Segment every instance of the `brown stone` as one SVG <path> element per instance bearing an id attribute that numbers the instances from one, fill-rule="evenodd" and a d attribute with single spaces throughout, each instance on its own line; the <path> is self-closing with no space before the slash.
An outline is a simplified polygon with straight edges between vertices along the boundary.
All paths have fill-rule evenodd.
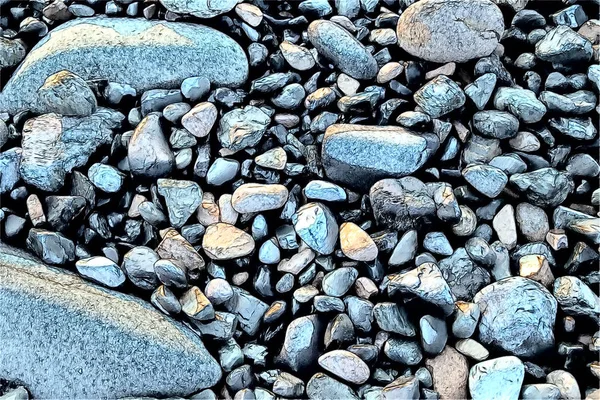
<path id="1" fill-rule="evenodd" d="M 439 355 L 432 359 L 427 359 L 425 363 L 432 375 L 434 390 L 438 392 L 441 400 L 446 399 L 450 400 L 457 399 L 463 399 L 467 398 L 467 380 L 469 372 L 469 367 L 466 358 L 452 347 L 446 346 Z"/>

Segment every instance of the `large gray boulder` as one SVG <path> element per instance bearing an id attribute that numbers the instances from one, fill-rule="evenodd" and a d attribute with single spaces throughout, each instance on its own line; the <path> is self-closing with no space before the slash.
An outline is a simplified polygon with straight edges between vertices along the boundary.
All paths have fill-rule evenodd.
<path id="1" fill-rule="evenodd" d="M 238 86 L 245 82 L 248 74 L 248 61 L 242 48 L 228 36 L 211 28 L 194 24 L 119 18 L 97 18 L 74 19 L 53 30 L 34 47 L 10 79 L 0 97 L 0 111 L 7 111 L 12 114 L 25 109 L 40 113 L 45 111 L 37 91 L 49 76 L 61 70 L 68 70 L 85 80 L 102 79 L 131 86 L 139 92 L 159 88 L 179 88 L 185 78 L 196 76 L 206 77 L 215 86 Z"/>
<path id="2" fill-rule="evenodd" d="M 424 165 L 431 156 L 439 147 L 439 140 L 437 136 L 431 133 L 417 134 L 403 127 L 391 126 L 368 126 L 345 124 L 333 124 L 326 130 L 322 147 L 322 160 L 327 177 L 335 182 L 363 189 L 369 188 L 375 182 L 383 178 L 397 178 L 412 174 Z"/>
<path id="3" fill-rule="evenodd" d="M 188 328 L 160 313 L 143 300 L 96 286 L 66 271 L 46 266 L 27 253 L 0 243 L 0 340 L 3 349 L 0 353 L 0 377 L 11 381 L 15 380 L 26 386 L 35 398 L 44 399 L 148 397 L 183 397 L 216 384 L 221 377 L 220 366 L 207 351 L 199 337 Z"/>
<path id="4" fill-rule="evenodd" d="M 455 62 L 465 62 L 472 59 L 490 55 L 497 46 L 504 31 L 504 24 L 502 12 L 495 4 L 488 0 L 421 0 L 408 7 L 400 16 L 397 27 L 398 45 L 411 55 L 429 61 L 438 63 Z"/>

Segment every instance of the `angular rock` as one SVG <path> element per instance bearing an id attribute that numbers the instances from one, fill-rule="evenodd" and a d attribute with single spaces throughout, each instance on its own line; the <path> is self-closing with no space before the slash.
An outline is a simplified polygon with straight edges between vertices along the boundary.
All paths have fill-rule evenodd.
<path id="1" fill-rule="evenodd" d="M 300 317 L 292 321 L 287 327 L 284 342 L 277 360 L 288 367 L 295 372 L 299 372 L 308 367 L 314 364 L 319 356 L 318 345 L 322 330 L 322 326 L 317 315 L 312 315 Z M 309 393 L 310 382 L 307 386 L 307 393 Z"/>
<path id="2" fill-rule="evenodd" d="M 7 379 L 21 381 L 35 398 L 56 398 L 151 397 L 158 393 L 172 397 L 184 397 L 217 383 L 221 377 L 219 365 L 206 350 L 198 336 L 188 328 L 155 310 L 146 302 L 132 296 L 101 288 L 65 271 L 44 266 L 28 254 L 0 244 L 0 293 L 1 312 L 0 336 L 4 343 L 14 343 L 1 353 L 0 375 Z M 148 351 L 131 351 L 143 347 Z M 43 368 L 45 374 L 39 375 L 39 368 Z M 43 342 L 43 352 L 38 348 Z"/>
<path id="3" fill-rule="evenodd" d="M 557 301 L 543 286 L 532 280 L 520 277 L 510 277 L 494 283 L 484 288 L 475 297 L 473 301 L 479 305 L 481 312 L 481 319 L 479 325 L 479 340 L 484 344 L 491 345 L 518 356 L 532 357 L 540 354 L 554 346 L 554 325 L 557 309 Z"/>
<path id="4" fill-rule="evenodd" d="M 542 168 L 531 172 L 514 174 L 510 178 L 510 183 L 520 192 L 524 193 L 528 200 L 535 205 L 542 207 L 555 207 L 564 202 L 574 189 L 574 182 L 569 174 L 552 168 Z"/>
<path id="5" fill-rule="evenodd" d="M 49 264 L 61 265 L 74 260 L 75 258 L 75 247 L 72 241 L 59 233 L 34 228 L 30 230 L 26 241 L 27 247 L 31 250 L 43 261 Z"/>
<path id="6" fill-rule="evenodd" d="M 44 83 L 38 90 L 39 97 L 44 108 L 40 113 L 55 113 L 67 116 L 88 116 L 94 113 L 97 107 L 97 101 L 91 89 L 82 78 L 68 71 L 60 71 L 48 77 Z"/>
<path id="7" fill-rule="evenodd" d="M 193 135 L 200 138 L 208 136 L 216 121 L 218 116 L 218 111 L 214 104 L 209 102 L 204 102 L 195 106 L 181 118 L 181 124 Z"/>
<path id="8" fill-rule="evenodd" d="M 315 202 L 313 203 L 308 203 L 298 209 L 292 217 L 294 228 L 299 237 L 313 250 L 321 254 L 327 255 L 332 253 L 337 242 L 338 234 L 338 226 L 334 216 L 327 206 L 320 203 Z"/>
<path id="9" fill-rule="evenodd" d="M 490 274 L 483 268 L 472 261 L 464 248 L 458 248 L 451 256 L 440 261 L 438 265 L 443 276 L 457 300 L 471 301 L 476 292 L 491 282 Z"/>
<path id="10" fill-rule="evenodd" d="M 112 288 L 118 287 L 125 282 L 126 278 L 120 267 L 111 260 L 105 257 L 96 256 L 85 259 L 78 260 L 75 265 L 79 273 L 83 276 L 102 285 Z"/>
<path id="11" fill-rule="evenodd" d="M 252 106 L 245 107 L 232 110 L 222 116 L 219 125 L 217 133 L 218 139 L 222 146 L 234 152 L 240 151 L 245 148 L 255 146 L 261 139 L 271 121 L 270 117 L 259 108 Z"/>
<path id="12" fill-rule="evenodd" d="M 117 193 L 121 188 L 126 177 L 116 168 L 107 164 L 95 163 L 88 169 L 88 176 L 92 184 L 97 188 L 107 193 Z"/>
<path id="13" fill-rule="evenodd" d="M 101 146 L 111 143 L 113 134 L 112 130 L 118 127 L 124 118 L 122 114 L 116 111 L 104 108 L 98 108 L 97 112 L 88 117 L 63 117 L 56 114 L 47 114 L 28 120 L 23 127 L 22 152 L 22 157 L 20 169 L 23 180 L 27 183 L 45 191 L 58 191 L 63 185 L 66 174 L 77 168 L 86 164 L 90 156 Z M 3 93 L 8 90 L 6 86 Z"/>
<path id="14" fill-rule="evenodd" d="M 565 64 L 589 61 L 593 54 L 592 43 L 566 25 L 559 25 L 548 32 L 535 46 L 535 54 L 540 60 L 558 64 Z"/>
<path id="15" fill-rule="evenodd" d="M 539 122 L 543 118 L 547 111 L 545 105 L 537 99 L 535 93 L 527 89 L 507 87 L 502 87 L 498 89 L 494 98 L 494 107 L 497 109 L 502 111 L 507 110 L 522 121 L 527 124 Z"/>
<path id="16" fill-rule="evenodd" d="M 417 134 L 402 127 L 382 126 L 369 126 L 338 124 L 334 124 L 326 130 L 321 153 L 326 176 L 333 181 L 354 187 L 365 189 L 380 179 L 388 177 L 400 177 L 412 174 L 423 166 L 439 146 L 439 140 L 435 134 Z"/>
<path id="17" fill-rule="evenodd" d="M 244 83 L 248 74 L 248 61 L 242 48 L 229 37 L 213 29 L 201 25 L 153 20 L 96 17 L 71 20 L 53 30 L 34 47 L 6 85 L 0 97 L 0 110 L 14 114 L 21 110 L 28 109 L 38 113 L 44 111 L 37 90 L 49 76 L 62 70 L 67 70 L 87 81 L 100 77 L 109 81 L 131 86 L 139 93 L 151 89 L 161 88 L 168 89 L 178 88 L 185 77 L 204 76 L 217 86 L 238 86 Z M 160 63 L 148 62 L 148 60 L 164 60 Z"/>
<path id="18" fill-rule="evenodd" d="M 600 299 L 593 290 L 588 287 L 585 283 L 578 278 L 573 276 L 564 276 L 554 280 L 553 293 L 561 308 L 565 314 L 580 317 L 587 317 L 600 324 Z"/>
<path id="19" fill-rule="evenodd" d="M 175 228 L 181 228 L 195 212 L 202 202 L 203 191 L 196 182 L 184 180 L 164 179 L 157 179 L 157 190 L 160 195 L 164 197 L 168 212 L 170 223 Z"/>
<path id="20" fill-rule="evenodd" d="M 343 72 L 352 77 L 358 79 L 371 79 L 376 76 L 378 69 L 377 63 L 375 59 L 360 42 L 353 37 L 348 31 L 341 26 L 333 22 L 325 20 L 312 21 L 308 28 L 308 39 L 318 52 L 327 58 Z"/>
<path id="21" fill-rule="evenodd" d="M 21 179 L 21 174 L 20 169 L 22 158 L 22 148 L 12 148 L 4 152 L 0 153 L 0 194 L 9 193 Z"/>
<path id="22" fill-rule="evenodd" d="M 348 386 L 334 379 L 323 373 L 319 372 L 312 376 L 308 382 L 306 388 L 307 397 L 312 400 L 325 399 L 337 399 L 358 400 L 359 398 L 353 390 Z"/>
<path id="23" fill-rule="evenodd" d="M 497 79 L 496 75 L 490 72 L 484 74 L 478 78 L 472 83 L 466 86 L 464 90 L 465 94 L 472 100 L 475 105 L 479 110 L 483 110 L 490 99 L 496 85 Z"/>
<path id="24" fill-rule="evenodd" d="M 473 115 L 473 125 L 476 130 L 484 136 L 499 139 L 505 139 L 514 137 L 517 133 L 519 126 L 519 122 L 517 118 L 510 113 L 501 111 L 489 110 L 484 111 L 479 111 Z"/>
<path id="25" fill-rule="evenodd" d="M 473 2 L 456 0 L 451 1 L 437 0 L 426 0 L 414 3 L 401 14 L 397 27 L 398 44 L 406 51 L 416 57 L 436 63 L 461 62 L 490 55 L 496 47 L 504 31 L 504 23 L 501 11 L 495 4 L 487 0 Z"/>
<path id="26" fill-rule="evenodd" d="M 438 118 L 455 110 L 463 106 L 466 100 L 465 94 L 459 86 L 453 81 L 444 75 L 440 75 L 422 86 L 414 95 L 415 102 L 432 118 Z"/>

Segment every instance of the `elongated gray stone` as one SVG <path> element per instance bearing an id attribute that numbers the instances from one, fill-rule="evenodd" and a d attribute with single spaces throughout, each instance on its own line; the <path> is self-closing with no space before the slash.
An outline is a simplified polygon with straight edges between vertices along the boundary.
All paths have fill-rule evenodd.
<path id="1" fill-rule="evenodd" d="M 96 17 L 72 20 L 53 30 L 34 47 L 10 79 L 0 96 L 0 110 L 13 114 L 26 108 L 39 113 L 43 105 L 37 91 L 49 76 L 61 70 L 67 70 L 86 80 L 103 78 L 111 82 L 130 85 L 139 92 L 157 88 L 172 89 L 179 88 L 185 78 L 196 76 L 206 77 L 214 86 L 238 86 L 244 83 L 248 74 L 248 61 L 242 48 L 233 40 L 219 31 L 200 25 L 139 19 L 109 18 Z"/>
<path id="2" fill-rule="evenodd" d="M 439 146 L 439 139 L 433 133 L 417 134 L 402 127 L 390 126 L 368 126 L 344 124 L 334 124 L 327 129 L 323 140 L 322 153 L 322 159 L 326 175 L 331 180 L 351 186 L 366 189 L 380 179 L 393 177 L 397 178 L 412 174 L 423 166 Z"/>
<path id="3" fill-rule="evenodd" d="M 181 324 L 160 313 L 143 300 L 94 285 L 66 271 L 46 266 L 25 252 L 0 244 L 0 340 L 4 345 L 0 358 L 0 377 L 21 382 L 35 398 L 109 398 L 157 396 L 183 397 L 216 384 L 221 376 L 219 365 L 206 350 L 198 336 Z"/>
<path id="4" fill-rule="evenodd" d="M 166 9 L 172 12 L 180 14 L 190 14 L 199 18 L 211 18 L 230 11 L 242 0 L 220 0 L 216 1 L 208 0 L 160 0 L 160 3 L 164 5 Z"/>

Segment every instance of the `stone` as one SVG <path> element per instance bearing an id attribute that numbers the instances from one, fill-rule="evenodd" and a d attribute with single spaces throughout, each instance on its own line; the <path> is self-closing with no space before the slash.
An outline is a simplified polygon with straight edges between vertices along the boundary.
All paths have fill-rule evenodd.
<path id="1" fill-rule="evenodd" d="M 491 345 L 518 356 L 531 357 L 541 354 L 554 346 L 554 325 L 557 309 L 557 301 L 543 286 L 532 280 L 520 277 L 510 277 L 496 282 L 482 289 L 474 298 L 474 302 L 479 305 L 481 312 L 481 319 L 479 325 L 479 340 L 485 345 Z"/>
<path id="2" fill-rule="evenodd" d="M 541 255 L 531 254 L 521 257 L 519 260 L 519 275 L 531 279 L 540 283 L 545 287 L 549 287 L 554 281 L 554 276 L 551 270 L 548 262 L 545 256 Z"/>
<path id="3" fill-rule="evenodd" d="M 320 338 L 322 330 L 322 326 L 316 314 L 295 318 L 287 327 L 283 345 L 279 354 L 277 360 L 295 372 L 298 372 L 316 363 L 319 356 L 319 352 L 317 348 Z M 307 394 L 309 389 L 310 383 L 307 386 Z"/>
<path id="4" fill-rule="evenodd" d="M 366 363 L 356 355 L 346 350 L 335 350 L 326 353 L 319 357 L 318 361 L 319 365 L 327 371 L 340 378 L 350 383 L 360 385 L 367 381 L 370 375 L 370 370 Z"/>
<path id="5" fill-rule="evenodd" d="M 380 302 L 375 305 L 373 309 L 373 316 L 379 328 L 387 332 L 391 332 L 410 337 L 415 336 L 416 334 L 415 328 L 409 320 L 405 309 L 400 307 L 396 303 L 388 302 Z"/>
<path id="6" fill-rule="evenodd" d="M 205 77 L 213 84 L 219 86 L 239 86 L 246 81 L 248 73 L 248 61 L 242 48 L 229 37 L 213 29 L 201 25 L 141 19 L 95 17 L 71 20 L 54 29 L 32 49 L 20 67 L 13 75 L 0 95 L 0 110 L 13 114 L 25 108 L 39 114 L 43 109 L 37 90 L 49 76 L 62 70 L 67 70 L 87 81 L 99 77 L 112 82 L 130 85 L 139 93 L 156 88 L 171 89 L 178 88 L 185 78 L 197 76 Z M 165 60 L 158 64 L 146 60 Z"/>
<path id="7" fill-rule="evenodd" d="M 538 384 L 533 384 L 523 385 L 520 395 L 522 399 L 527 400 L 541 399 L 546 400 L 558 400 L 562 397 L 559 389 L 555 384 L 536 383 Z"/>
<path id="8" fill-rule="evenodd" d="M 23 128 L 22 153 L 20 168 L 22 179 L 27 183 L 45 191 L 57 191 L 63 186 L 66 175 L 75 168 L 81 167 L 87 163 L 89 158 L 100 146 L 110 144 L 113 136 L 113 129 L 119 127 L 125 116 L 116 111 L 99 107 L 96 112 L 88 117 L 65 117 L 54 114 L 47 114 L 27 120 Z"/>
<path id="9" fill-rule="evenodd" d="M 12 148 L 1 153 L 0 154 L 0 193 L 2 194 L 10 192 L 21 179 L 21 173 L 20 169 L 22 160 L 22 148 Z M 30 152 L 33 153 L 37 151 L 32 148 Z"/>
<path id="10" fill-rule="evenodd" d="M 414 269 L 404 273 L 389 275 L 388 293 L 392 295 L 397 292 L 402 293 L 409 293 L 417 296 L 426 302 L 431 304 L 440 308 L 445 315 L 448 316 L 453 313 L 455 306 L 455 298 L 451 290 L 439 269 L 434 263 L 424 263 Z"/>
<path id="11" fill-rule="evenodd" d="M 221 118 L 217 134 L 218 139 L 223 147 L 233 152 L 236 152 L 245 148 L 255 146 L 261 139 L 271 121 L 270 117 L 259 108 L 252 106 L 245 106 L 247 107 L 235 109 L 224 114 Z"/>
<path id="12" fill-rule="evenodd" d="M 331 182 L 320 180 L 312 180 L 303 188 L 303 193 L 307 199 L 324 201 L 335 202 L 342 202 L 347 200 L 347 195 L 345 191 L 342 187 Z"/>
<path id="13" fill-rule="evenodd" d="M 309 399 L 337 399 L 358 400 L 359 398 L 355 392 L 348 386 L 334 379 L 323 373 L 319 372 L 312 376 L 308 382 L 306 388 L 306 392 Z"/>
<path id="14" fill-rule="evenodd" d="M 356 261 L 372 261 L 377 258 L 378 250 L 373 239 L 357 225 L 351 222 L 344 222 L 340 228 L 340 247 L 345 256 Z"/>
<path id="15" fill-rule="evenodd" d="M 507 110 L 518 118 L 524 123 L 529 124 L 539 122 L 544 116 L 547 110 L 544 104 L 538 100 L 534 92 L 530 90 L 514 87 L 501 87 L 496 92 L 493 103 L 496 109 L 502 111 Z"/>
<path id="16" fill-rule="evenodd" d="M 124 183 L 125 177 L 118 169 L 107 164 L 95 163 L 88 170 L 88 176 L 92 184 L 97 188 L 107 193 L 115 193 L 119 191 Z"/>
<path id="17" fill-rule="evenodd" d="M 481 361 L 486 360 L 489 356 L 489 351 L 479 343 L 476 341 L 470 338 L 456 341 L 456 349 L 463 354 L 468 357 L 477 361 Z"/>
<path id="18" fill-rule="evenodd" d="M 218 186 L 222 185 L 227 182 L 233 179 L 237 174 L 240 168 L 240 163 L 236 160 L 225 158 L 217 158 L 213 163 L 208 170 L 206 174 L 206 180 L 208 184 Z"/>
<path id="19" fill-rule="evenodd" d="M 456 62 L 463 62 L 490 55 L 495 49 L 504 31 L 504 23 L 502 14 L 499 8 L 490 1 L 485 0 L 473 2 L 458 0 L 449 1 L 437 0 L 427 0 L 414 3 L 407 8 L 401 15 L 398 21 L 397 29 L 398 43 L 401 48 L 410 54 L 424 60 L 437 63 Z"/>
<path id="20" fill-rule="evenodd" d="M 381 399 L 386 400 L 402 399 L 411 400 L 419 400 L 419 380 L 410 374 L 409 376 L 401 376 L 383 388 L 381 395 Z"/>
<path id="21" fill-rule="evenodd" d="M 189 0 L 185 1 L 173 0 L 160 0 L 160 3 L 169 11 L 178 14 L 189 14 L 198 18 L 205 19 L 212 18 L 230 11 L 241 1 L 239 0 L 221 0 L 217 3 L 213 3 L 209 0 Z"/>
<path id="22" fill-rule="evenodd" d="M 315 48 L 319 54 L 324 56 L 328 59 L 344 73 L 356 79 L 371 79 L 375 77 L 378 71 L 377 63 L 375 59 L 363 45 L 357 40 L 345 29 L 341 26 L 333 22 L 325 20 L 316 20 L 309 25 L 307 33 L 308 39 Z"/>
<path id="23" fill-rule="evenodd" d="M 455 337 L 460 338 L 467 338 L 473 335 L 477 326 L 481 314 L 479 306 L 476 304 L 467 302 L 460 301 L 456 302 L 457 308 L 455 318 L 452 327 L 452 332 Z"/>
<path id="24" fill-rule="evenodd" d="M 559 25 L 547 33 L 535 46 L 535 54 L 539 59 L 556 64 L 567 64 L 579 62 L 587 62 L 592 57 L 593 51 L 591 42 L 576 32 L 566 25 Z"/>
<path id="25" fill-rule="evenodd" d="M 528 200 L 534 205 L 541 207 L 555 207 L 563 203 L 568 196 L 574 189 L 574 183 L 571 177 L 568 173 L 551 168 L 542 168 L 531 172 L 513 174 L 510 178 L 510 183 L 520 192 L 524 193 Z"/>
<path id="26" fill-rule="evenodd" d="M 180 301 L 182 312 L 192 319 L 200 321 L 211 320 L 215 318 L 215 312 L 212 304 L 198 287 L 192 286 L 181 296 Z"/>
<path id="27" fill-rule="evenodd" d="M 326 176 L 335 182 L 362 189 L 366 189 L 379 179 L 391 177 L 401 177 L 412 174 L 421 168 L 439 147 L 439 140 L 436 135 L 430 133 L 424 134 L 417 134 L 405 128 L 393 126 L 367 126 L 344 124 L 335 124 L 327 128 L 323 142 L 321 156 Z"/>
<path id="28" fill-rule="evenodd" d="M 56 265 L 61 265 L 75 260 L 75 247 L 72 241 L 59 233 L 33 228 L 29 232 L 26 242 L 27 247 L 32 251 L 45 263 Z"/>
<path id="29" fill-rule="evenodd" d="M 99 284 L 112 288 L 118 287 L 124 283 L 126 279 L 126 276 L 119 266 L 111 260 L 105 257 L 100 256 L 96 256 L 85 259 L 78 260 L 75 265 L 79 274 Z"/>
<path id="30" fill-rule="evenodd" d="M 419 324 L 421 336 L 421 344 L 425 352 L 429 354 L 434 355 L 441 353 L 445 346 L 448 338 L 448 335 L 445 321 L 430 315 L 425 315 L 420 319 Z"/>
<path id="31" fill-rule="evenodd" d="M 417 90 L 414 95 L 415 102 L 432 118 L 438 118 L 451 112 L 463 106 L 466 100 L 466 96 L 460 87 L 453 81 L 444 75 L 440 75 L 427 83 Z"/>
<path id="32" fill-rule="evenodd" d="M 284 170 L 287 162 L 287 154 L 284 149 L 280 147 L 275 148 L 271 149 L 260 155 L 256 156 L 254 160 L 256 164 L 264 168 L 279 170 Z"/>
<path id="33" fill-rule="evenodd" d="M 457 300 L 471 301 L 476 293 L 485 286 L 490 283 L 490 275 L 487 270 L 473 262 L 467 253 L 465 249 L 461 247 L 454 252 L 451 256 L 440 261 L 438 265 L 443 276 Z"/>
<path id="34" fill-rule="evenodd" d="M 321 203 L 315 202 L 308 203 L 298 209 L 296 213 L 292 216 L 292 221 L 294 229 L 300 238 L 313 250 L 321 254 L 327 255 L 332 253 L 337 242 L 338 234 L 338 226 L 334 216 L 328 207 Z"/>
<path id="35" fill-rule="evenodd" d="M 47 267 L 25 252 L 0 244 L 1 310 L 3 324 L 0 324 L 0 336 L 4 343 L 14 343 L 1 353 L 0 375 L 7 379 L 21 381 L 35 398 L 58 398 L 147 397 L 160 393 L 170 397 L 185 397 L 216 384 L 222 378 L 219 365 L 207 351 L 199 337 L 188 328 L 157 311 L 145 301 L 133 296 L 98 287 L 66 271 Z M 43 368 L 44 374 L 40 375 L 36 367 Z M 131 351 L 136 348 L 144 348 L 148 351 Z M 10 310 L 21 310 L 17 314 Z M 43 352 L 39 347 L 43 342 Z"/>
<path id="36" fill-rule="evenodd" d="M 127 147 L 127 158 L 130 170 L 133 175 L 141 177 L 156 178 L 163 177 L 169 174 L 175 165 L 174 156 L 163 133 L 161 127 L 159 114 L 155 113 L 151 113 L 144 118 L 136 127 Z"/>
<path id="37" fill-rule="evenodd" d="M 1 69 L 17 66 L 25 57 L 27 53 L 27 48 L 22 40 L 11 40 L 7 38 L 2 37 L 0 40 L 0 67 Z"/>
<path id="38" fill-rule="evenodd" d="M 425 236 L 423 240 L 423 247 L 427 250 L 435 254 L 443 255 L 448 256 L 452 254 L 453 250 L 451 245 L 446 237 L 443 232 L 428 232 Z"/>
<path id="39" fill-rule="evenodd" d="M 391 360 L 400 363 L 411 366 L 418 365 L 422 360 L 422 353 L 418 343 L 414 341 L 391 337 L 385 343 L 383 349 L 384 354 Z"/>
<path id="40" fill-rule="evenodd" d="M 504 139 L 511 138 L 517 135 L 519 124 L 518 119 L 510 113 L 502 111 L 490 110 L 476 112 L 473 116 L 473 125 L 476 130 L 484 136 L 499 139 Z"/>
<path id="41" fill-rule="evenodd" d="M 549 373 L 546 377 L 547 383 L 555 385 L 559 389 L 561 399 L 576 400 L 581 399 L 581 392 L 578 384 L 574 376 L 570 373 L 566 371 L 562 370 L 556 370 Z"/>
<path id="42" fill-rule="evenodd" d="M 280 49 L 284 58 L 292 68 L 300 71 L 304 71 L 309 70 L 314 67 L 315 61 L 313 56 L 309 49 L 305 47 L 299 46 L 288 41 L 284 41 L 279 45 L 279 49 Z"/>
<path id="43" fill-rule="evenodd" d="M 469 388 L 471 396 L 473 400 L 481 400 L 518 399 L 525 374 L 525 369 L 523 363 L 517 357 L 511 356 L 506 356 L 480 362 L 472 367 L 469 374 Z"/>
<path id="44" fill-rule="evenodd" d="M 49 76 L 38 90 L 38 95 L 43 106 L 41 113 L 55 113 L 67 116 L 87 116 L 91 115 L 96 111 L 97 105 L 97 101 L 91 89 L 82 78 L 68 71 L 63 70 Z"/>
<path id="45" fill-rule="evenodd" d="M 468 363 L 466 358 L 450 346 L 446 346 L 440 354 L 433 358 L 425 359 L 425 364 L 431 373 L 433 381 L 433 388 L 439 393 L 440 399 L 462 399 L 467 398 L 467 381 L 469 369 Z"/>
<path id="46" fill-rule="evenodd" d="M 166 179 L 162 178 L 157 180 L 157 191 L 165 200 L 168 212 L 169 220 L 171 224 L 174 228 L 181 228 L 196 211 L 202 202 L 203 191 L 197 183 L 192 181 L 182 180 Z"/>
<path id="47" fill-rule="evenodd" d="M 580 317 L 587 317 L 600 324 L 600 299 L 593 290 L 577 277 L 571 276 L 564 276 L 556 279 L 553 285 L 553 294 L 561 308 L 565 314 Z"/>
<path id="48" fill-rule="evenodd" d="M 206 137 L 211 131 L 217 119 L 218 111 L 214 104 L 210 102 L 203 102 L 196 105 L 181 118 L 181 123 L 185 129 L 198 138 Z"/>
<path id="49" fill-rule="evenodd" d="M 187 271 L 183 265 L 178 261 L 170 259 L 160 259 L 154 263 L 154 270 L 160 282 L 169 287 L 173 287 L 179 289 L 185 289 L 187 286 Z"/>
<path id="50" fill-rule="evenodd" d="M 414 259 L 417 250 L 418 244 L 417 230 L 409 230 L 402 235 L 396 246 L 392 252 L 392 254 L 388 260 L 388 264 L 392 266 L 396 266 L 403 265 Z"/>
<path id="51" fill-rule="evenodd" d="M 218 223 L 208 226 L 202 240 L 202 247 L 207 255 L 214 260 L 228 260 L 243 257 L 251 253 L 255 247 L 255 243 L 252 237 L 248 234 L 232 225 L 225 223 Z"/>
<path id="52" fill-rule="evenodd" d="M 159 255 L 153 250 L 144 246 L 137 246 L 132 249 L 123 256 L 122 267 L 130 281 L 135 285 L 144 290 L 154 290 L 158 285 L 158 281 L 156 273 L 154 269 L 154 265 L 159 259 Z"/>
<path id="53" fill-rule="evenodd" d="M 470 84 L 465 87 L 464 92 L 469 99 L 474 103 L 478 110 L 483 110 L 490 99 L 496 85 L 497 79 L 496 75 L 490 72 L 482 75 Z"/>
<path id="54" fill-rule="evenodd" d="M 514 209 L 512 205 L 507 204 L 497 213 L 493 220 L 493 226 L 499 239 L 508 249 L 512 249 L 516 246 L 517 240 L 517 229 L 515 219 Z"/>
<path id="55" fill-rule="evenodd" d="M 520 232 L 529 242 L 539 242 L 544 240 L 550 228 L 549 225 L 548 218 L 545 212 L 542 208 L 534 206 L 528 203 L 519 203 L 516 208 L 516 218 Z"/>
<path id="56" fill-rule="evenodd" d="M 231 203 L 236 212 L 243 214 L 246 213 L 260 212 L 278 209 L 284 206 L 288 198 L 289 192 L 285 186 L 278 184 L 268 184 L 248 183 L 239 186 L 233 193 Z"/>

